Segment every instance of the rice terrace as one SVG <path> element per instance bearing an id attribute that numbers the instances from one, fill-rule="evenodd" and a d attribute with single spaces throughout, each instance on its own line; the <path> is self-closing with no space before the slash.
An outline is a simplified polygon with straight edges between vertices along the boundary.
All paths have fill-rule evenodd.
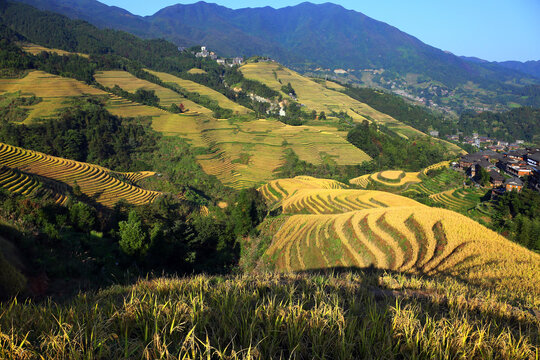
<path id="1" fill-rule="evenodd" d="M 394 3 L 392 13 L 378 3 L 282 4 L 266 0 L 263 7 L 236 9 L 204 2 L 167 6 L 135 0 L 122 9 L 111 1 L 8 0 L 0 3 L 0 359 L 468 359 L 539 360 L 540 350 L 540 82 L 530 4 L 468 4 L 470 14 L 488 13 L 465 23 L 462 3 Z M 414 37 L 388 24 L 404 24 L 416 23 Z M 443 51 L 422 41 L 427 33 L 447 49 Z M 378 21 L 368 16 L 378 8 L 389 16 Z M 525 42 L 530 55 L 516 51 Z M 490 21 L 504 17 L 506 27 Z"/>

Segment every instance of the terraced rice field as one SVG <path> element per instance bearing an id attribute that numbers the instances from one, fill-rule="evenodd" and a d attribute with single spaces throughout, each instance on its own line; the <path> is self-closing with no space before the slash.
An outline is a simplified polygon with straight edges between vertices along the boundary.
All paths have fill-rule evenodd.
<path id="1" fill-rule="evenodd" d="M 419 172 L 404 172 L 400 170 L 395 171 L 393 170 L 388 170 L 386 171 L 379 172 L 372 174 L 364 175 L 350 180 L 349 183 L 355 185 L 365 188 L 369 185 L 370 182 L 376 183 L 382 185 L 392 187 L 399 187 L 403 186 L 407 184 L 415 183 L 419 183 L 422 181 L 419 177 Z"/>
<path id="2" fill-rule="evenodd" d="M 152 120 L 152 128 L 157 131 L 162 133 L 167 136 L 176 136 L 183 137 L 195 147 L 202 146 L 206 146 L 206 142 L 202 138 L 198 123 L 204 120 L 195 115 L 174 114 L 158 108 L 135 103 L 115 95 L 110 95 L 107 104 L 108 111 L 115 115 L 123 117 L 150 117 Z"/>
<path id="3" fill-rule="evenodd" d="M 458 276 L 474 281 L 503 281 L 508 278 L 525 279 L 528 284 L 532 282 L 525 277 L 532 275 L 532 279 L 540 279 L 540 256 L 510 241 L 464 216 L 448 210 L 432 208 L 425 206 L 413 206 L 397 208 L 380 208 L 363 210 L 334 215 L 298 215 L 290 216 L 275 235 L 272 243 L 267 252 L 268 257 L 274 260 L 276 269 L 280 271 L 293 271 L 334 267 L 373 267 L 392 270 L 424 273 L 432 275 L 442 273 Z M 531 285 L 538 289 L 538 283 Z"/>
<path id="4" fill-rule="evenodd" d="M 137 205 L 149 203 L 155 200 L 161 193 L 142 189 L 115 178 L 108 169 L 96 165 L 50 156 L 45 154 L 0 143 L 0 165 L 13 170 L 18 170 L 29 175 L 36 175 L 47 179 L 51 179 L 71 187 L 78 185 L 82 193 L 93 199 L 104 206 L 112 206 L 122 199 L 132 204 Z M 29 180 L 21 178 L 6 184 L 3 186 L 15 192 L 23 188 L 19 183 L 28 183 Z M 23 192 L 28 191 L 27 186 Z"/>
<path id="5" fill-rule="evenodd" d="M 151 116 L 153 129 L 166 135 L 183 137 L 194 146 L 210 149 L 209 154 L 197 156 L 204 171 L 219 178 L 224 184 L 236 188 L 242 188 L 255 186 L 270 180 L 274 177 L 274 170 L 281 166 L 287 149 L 293 149 L 301 159 L 319 165 L 327 155 L 340 165 L 357 164 L 370 159 L 368 155 L 352 145 L 339 135 L 326 131 L 328 127 L 290 126 L 274 120 L 268 119 L 231 123 L 227 120 L 216 119 L 202 115 L 173 114 L 160 109 L 131 102 L 116 96 L 110 96 L 108 110 L 115 115 L 127 117 L 132 116 Z M 249 162 L 245 164 L 239 161 L 243 154 L 249 158 Z"/>
<path id="6" fill-rule="evenodd" d="M 87 85 L 82 82 L 69 78 L 54 75 L 41 71 L 30 71 L 24 78 L 16 79 L 0 79 L 0 94 L 20 92 L 23 96 L 34 95 L 43 99 L 40 103 L 25 108 L 29 109 L 29 114 L 24 122 L 29 123 L 36 119 L 45 119 L 55 116 L 60 110 L 66 106 L 65 102 L 71 97 L 91 95 L 107 95 L 107 93 L 99 89 Z"/>
<path id="7" fill-rule="evenodd" d="M 258 189 L 266 200 L 270 203 L 274 203 L 285 199 L 300 190 L 313 189 L 346 189 L 348 186 L 335 180 L 323 179 L 307 176 L 296 176 L 298 177 L 283 179 L 278 179 L 270 181 L 262 186 Z"/>
<path id="8" fill-rule="evenodd" d="M 212 111 L 185 98 L 179 94 L 169 89 L 136 77 L 126 71 L 100 71 L 95 74 L 95 78 L 97 82 L 106 87 L 112 88 L 116 85 L 129 92 L 134 93 L 137 89 L 153 90 L 160 100 L 160 105 L 163 106 L 168 107 L 174 103 L 178 105 L 182 103 L 188 111 L 187 113 L 197 114 L 212 115 Z"/>
<path id="9" fill-rule="evenodd" d="M 421 183 L 410 186 L 408 190 L 403 193 L 417 193 L 427 195 L 432 195 L 438 193 L 443 192 L 449 189 L 454 189 L 459 186 L 463 184 L 464 179 L 462 175 L 459 173 L 450 169 L 448 169 L 434 177 L 430 178 L 424 179 Z"/>
<path id="10" fill-rule="evenodd" d="M 382 207 L 418 206 L 421 204 L 414 200 L 390 193 L 386 192 L 366 190 L 342 189 L 299 189 L 282 201 L 283 214 L 337 214 L 350 211 Z"/>
<path id="11" fill-rule="evenodd" d="M 34 55 L 40 54 L 42 52 L 54 53 L 62 56 L 71 55 L 76 55 L 87 58 L 89 57 L 89 55 L 81 53 L 74 53 L 59 49 L 49 48 L 39 45 L 28 43 L 24 44 L 22 44 L 22 48 L 24 51 Z"/>
<path id="12" fill-rule="evenodd" d="M 136 184 L 138 182 L 146 178 L 151 177 L 156 175 L 158 173 L 151 171 L 141 171 L 137 172 L 116 172 L 115 174 L 119 175 L 122 179 L 123 180 L 132 183 Z"/>
<path id="13" fill-rule="evenodd" d="M 275 120 L 268 119 L 243 122 L 231 123 L 223 120 L 213 120 L 206 122 L 199 122 L 199 131 L 213 153 L 199 157 L 199 161 L 205 172 L 217 176 L 223 183 L 236 188 L 258 185 L 274 178 L 274 171 L 283 164 L 283 159 L 288 148 L 294 150 L 301 160 L 320 165 L 325 157 L 330 157 L 338 164 L 342 165 L 357 164 L 370 159 L 366 154 L 346 141 L 341 137 L 332 133 L 308 126 L 289 126 Z M 245 164 L 240 162 L 242 154 L 250 160 Z"/>
<path id="14" fill-rule="evenodd" d="M 46 200 L 51 200 L 62 206 L 67 200 L 68 189 L 58 184 L 44 184 L 43 179 L 26 173 L 3 166 L 0 166 L 0 188 L 1 188 L 9 192 L 33 198 L 38 198 Z"/>
<path id="15" fill-rule="evenodd" d="M 327 87 L 301 75 L 276 63 L 268 62 L 261 62 L 257 63 L 248 63 L 240 68 L 245 77 L 263 82 L 271 88 L 281 93 L 286 99 L 289 96 L 281 91 L 282 85 L 290 82 L 292 86 L 296 91 L 299 102 L 307 106 L 310 110 L 323 111 L 327 113 L 345 111 L 357 122 L 368 120 L 368 116 L 373 119 L 378 123 L 383 124 L 389 128 L 405 137 L 417 136 L 425 134 L 409 126 L 402 123 L 388 115 L 382 113 L 365 104 L 353 99 L 339 91 L 340 87 L 336 83 L 329 82 Z M 447 144 L 453 150 L 457 151 L 457 147 L 452 144 Z"/>
<path id="16" fill-rule="evenodd" d="M 156 76 L 166 83 L 174 84 L 190 92 L 197 93 L 204 96 L 207 96 L 211 99 L 217 101 L 222 108 L 233 110 L 236 114 L 244 114 L 251 113 L 251 110 L 234 102 L 222 94 L 210 88 L 192 81 L 183 79 L 166 73 L 154 71 L 148 69 L 144 69 L 148 72 Z"/>
<path id="17" fill-rule="evenodd" d="M 428 171 L 442 168 L 446 168 L 450 166 L 451 161 L 444 161 L 442 162 L 441 162 L 434 164 L 431 165 L 422 170 L 422 174 L 427 175 L 427 173 Z"/>
<path id="18" fill-rule="evenodd" d="M 189 70 L 188 69 L 188 73 L 193 74 L 206 74 L 206 71 L 201 69 L 195 68 L 193 68 Z"/>
<path id="19" fill-rule="evenodd" d="M 474 188 L 457 188 L 434 194 L 429 196 L 433 201 L 438 203 L 444 205 L 445 208 L 458 211 L 459 210 L 467 210 L 473 208 L 481 201 L 480 198 L 485 194 L 485 190 Z"/>
<path id="20" fill-rule="evenodd" d="M 530 279 L 540 279 L 540 256 L 510 241 L 461 214 L 445 209 L 428 207 L 408 198 L 380 191 L 356 190 L 345 189 L 345 185 L 335 181 L 308 177 L 274 180 L 258 189 L 268 202 L 281 205 L 285 216 L 275 220 L 279 230 L 272 235 L 273 239 L 264 256 L 279 271 L 294 271 L 338 267 L 371 267 L 399 271 L 408 271 L 432 275 L 443 273 L 476 282 L 496 282 L 495 286 L 516 286 L 515 282 L 507 279 L 523 279 L 532 290 L 539 291 L 538 282 Z"/>

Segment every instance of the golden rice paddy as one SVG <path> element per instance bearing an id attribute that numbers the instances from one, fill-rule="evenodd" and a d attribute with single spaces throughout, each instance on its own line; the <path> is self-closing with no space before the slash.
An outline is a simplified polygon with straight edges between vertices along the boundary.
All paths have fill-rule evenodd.
<path id="1" fill-rule="evenodd" d="M 246 114 L 252 112 L 251 110 L 232 101 L 222 94 L 210 88 L 192 81 L 183 79 L 167 73 L 160 72 L 144 69 L 148 72 L 156 76 L 166 83 L 172 83 L 190 92 L 197 93 L 204 96 L 207 96 L 211 99 L 217 101 L 222 108 L 233 110 L 237 114 Z"/>
<path id="2" fill-rule="evenodd" d="M 279 271 L 296 271 L 340 267 L 368 267 L 433 275 L 442 274 L 459 277 L 473 283 L 489 283 L 496 288 L 517 289 L 527 289 L 538 294 L 540 290 L 540 256 L 488 229 L 465 216 L 449 210 L 429 207 L 408 198 L 380 191 L 344 189 L 344 185 L 329 180 L 312 178 L 298 179 L 277 179 L 258 189 L 269 202 L 276 202 L 282 207 L 285 217 L 275 234 L 264 258 Z"/>
<path id="3" fill-rule="evenodd" d="M 51 156 L 38 152 L 24 149 L 6 144 L 0 142 L 0 165 L 10 170 L 15 170 L 25 173 L 57 181 L 70 187 L 78 186 L 83 194 L 105 206 L 112 206 L 122 199 L 134 205 L 150 203 L 162 193 L 146 190 L 117 179 L 110 170 L 96 165 Z M 29 196 L 33 191 L 29 184 L 33 179 L 27 176 L 22 176 L 2 184 L 2 187 L 14 192 Z M 150 173 L 128 174 L 123 175 L 134 179 L 147 177 Z"/>
<path id="4" fill-rule="evenodd" d="M 60 110 L 66 106 L 65 102 L 68 98 L 91 95 L 107 95 L 107 93 L 99 89 L 95 88 L 73 79 L 50 74 L 42 71 L 30 71 L 25 77 L 14 79 L 0 79 L 0 94 L 20 92 L 23 95 L 34 95 L 43 99 L 40 103 L 27 107 L 29 110 L 29 114 L 24 123 L 28 123 L 36 119 L 43 119 L 55 116 Z"/>
<path id="5" fill-rule="evenodd" d="M 97 82 L 106 87 L 112 88 L 117 85 L 124 90 L 133 93 L 138 89 L 153 90 L 160 100 L 160 106 L 170 107 L 173 103 L 179 105 L 181 102 L 189 112 L 208 115 L 212 115 L 212 111 L 185 98 L 179 94 L 169 89 L 142 79 L 138 78 L 126 71 L 100 71 L 95 74 L 95 78 Z"/>

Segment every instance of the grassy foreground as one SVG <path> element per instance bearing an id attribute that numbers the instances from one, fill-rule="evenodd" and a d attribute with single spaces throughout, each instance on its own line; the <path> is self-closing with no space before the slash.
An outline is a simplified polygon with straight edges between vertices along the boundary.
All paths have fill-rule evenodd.
<path id="1" fill-rule="evenodd" d="M 540 323 L 526 303 L 508 300 L 505 294 L 472 286 L 451 278 L 422 278 L 417 276 L 373 271 L 336 271 L 324 274 L 268 274 L 219 277 L 203 276 L 149 280 L 142 280 L 132 286 L 114 286 L 94 294 L 82 294 L 66 303 L 21 303 L 14 301 L 0 305 L 0 359 L 125 359 L 187 359 L 202 358 L 249 359 L 253 358 L 374 359 L 492 359 L 538 359 L 539 328 Z"/>

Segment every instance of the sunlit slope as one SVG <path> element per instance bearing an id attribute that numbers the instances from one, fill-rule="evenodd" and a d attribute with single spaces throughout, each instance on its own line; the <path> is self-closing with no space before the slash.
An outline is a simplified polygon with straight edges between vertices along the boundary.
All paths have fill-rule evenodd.
<path id="1" fill-rule="evenodd" d="M 63 56 L 74 55 L 76 55 L 87 58 L 89 57 L 89 55 L 81 53 L 74 53 L 59 49 L 49 48 L 40 45 L 29 43 L 23 43 L 25 44 L 21 44 L 21 47 L 24 51 L 34 55 L 40 54 L 41 52 L 45 52 L 52 53 Z"/>
<path id="2" fill-rule="evenodd" d="M 269 204 L 270 203 L 274 203 L 287 198 L 300 190 L 319 189 L 345 189 L 349 186 L 335 180 L 317 178 L 309 176 L 299 176 L 292 178 L 278 179 L 270 181 L 262 186 L 258 189 Z"/>
<path id="3" fill-rule="evenodd" d="M 287 97 L 289 97 L 280 90 L 282 86 L 290 83 L 296 92 L 299 102 L 305 105 L 309 109 L 313 109 L 319 112 L 324 111 L 328 114 L 333 111 L 337 112 L 344 111 L 348 113 L 355 121 L 360 122 L 364 120 L 371 119 L 406 137 L 416 136 L 425 134 L 416 129 L 401 122 L 388 115 L 376 110 L 365 104 L 353 99 L 337 90 L 341 88 L 338 84 L 327 82 L 328 88 L 279 64 L 274 62 L 259 62 L 257 63 L 249 63 L 239 68 L 247 78 L 260 81 Z M 463 152 L 458 147 L 450 143 L 438 139 L 452 150 L 457 153 Z"/>
<path id="4" fill-rule="evenodd" d="M 31 198 L 39 198 L 45 200 L 51 200 L 58 204 L 63 204 L 67 201 L 68 187 L 59 184 L 44 181 L 44 179 L 34 175 L 30 175 L 17 169 L 13 169 L 2 165 L 0 168 L 0 188 L 1 188 L 9 192 Z"/>
<path id="5" fill-rule="evenodd" d="M 112 88 L 117 85 L 124 90 L 133 93 L 138 89 L 153 90 L 160 99 L 160 106 L 170 107 L 173 103 L 179 105 L 181 102 L 189 112 L 198 113 L 211 116 L 212 111 L 185 98 L 179 94 L 169 89 L 145 80 L 137 78 L 127 71 L 100 71 L 95 74 L 95 78 L 97 82 L 106 87 Z"/>
<path id="6" fill-rule="evenodd" d="M 387 171 L 376 172 L 378 173 L 364 175 L 350 180 L 350 183 L 364 188 L 368 186 L 369 183 L 373 183 L 382 185 L 390 187 L 400 187 L 409 184 L 420 183 L 422 180 L 419 172 L 406 172 L 399 170 L 385 170 Z"/>
<path id="7" fill-rule="evenodd" d="M 208 109 L 197 106 L 202 112 L 191 111 L 184 114 L 175 114 L 159 108 L 140 104 L 87 85 L 79 81 L 49 74 L 39 71 L 31 71 L 26 77 L 19 79 L 0 79 L 0 93 L 12 93 L 16 96 L 33 95 L 43 98 L 42 102 L 28 107 L 30 111 L 27 122 L 37 117 L 42 118 L 52 117 L 68 105 L 71 98 L 92 95 L 99 95 L 111 113 L 121 117 L 147 117 L 151 119 L 151 125 L 153 129 L 168 136 L 177 136 L 186 139 L 191 145 L 208 149 L 208 153 L 197 158 L 207 173 L 217 176 L 225 184 L 238 188 L 253 186 L 271 180 L 274 176 L 274 171 L 283 164 L 283 159 L 289 148 L 295 151 L 301 160 L 316 164 L 329 160 L 341 165 L 356 164 L 370 160 L 369 156 L 346 141 L 343 134 L 333 127 L 289 126 L 275 120 L 256 120 L 244 122 L 234 122 L 212 118 Z M 134 91 L 139 88 L 153 89 L 166 103 L 178 100 L 190 106 L 181 96 L 170 90 L 136 78 L 126 72 L 107 72 L 98 76 L 101 82 L 110 87 L 117 83 L 126 90 Z"/>
<path id="8" fill-rule="evenodd" d="M 281 206 L 284 215 L 272 221 L 278 221 L 277 232 L 270 234 L 272 241 L 262 260 L 279 271 L 297 271 L 313 269 L 340 267 L 371 267 L 399 271 L 409 271 L 430 274 L 443 273 L 482 283 L 496 282 L 507 287 L 513 287 L 516 281 L 522 281 L 519 286 L 534 291 L 540 291 L 540 256 L 508 240 L 467 217 L 449 210 L 429 207 L 408 198 L 381 191 L 345 189 L 345 185 L 331 180 L 301 177 L 275 180 L 258 189 L 269 203 Z"/>
<path id="9" fill-rule="evenodd" d="M 388 170 L 370 174 L 363 175 L 359 177 L 349 180 L 349 183 L 355 185 L 365 188 L 371 183 L 392 187 L 401 187 L 405 185 L 420 184 L 424 180 L 428 180 L 425 176 L 428 171 L 446 168 L 450 165 L 450 161 L 443 161 L 429 166 L 418 172 L 406 172 L 399 170 Z"/>
<path id="10" fill-rule="evenodd" d="M 282 271 L 303 270 L 341 266 L 350 267 L 371 267 L 402 271 L 413 271 L 431 274 L 444 273 L 459 276 L 473 280 L 490 282 L 504 281 L 510 277 L 515 281 L 521 281 L 531 286 L 531 290 L 539 291 L 540 269 L 540 256 L 510 241 L 468 218 L 452 211 L 424 206 L 377 208 L 350 212 L 334 215 L 294 215 L 288 218 L 275 235 L 272 244 L 267 251 L 268 257 L 274 261 L 277 270 Z"/>
<path id="11" fill-rule="evenodd" d="M 134 103 L 112 95 L 108 108 L 113 114 L 121 116 L 151 116 L 153 129 L 169 136 L 178 136 L 184 138 L 194 146 L 209 149 L 208 153 L 197 157 L 204 171 L 215 176 L 226 185 L 236 188 L 255 186 L 273 179 L 275 170 L 281 166 L 288 149 L 295 151 L 301 160 L 316 164 L 321 164 L 326 157 L 341 165 L 351 165 L 370 160 L 369 156 L 348 142 L 342 137 L 323 128 L 306 126 L 290 126 L 271 119 L 264 119 L 242 122 L 232 122 L 201 115 L 173 114 L 160 109 Z"/>
<path id="12" fill-rule="evenodd" d="M 328 190 L 320 189 L 302 189 L 297 191 L 292 195 L 283 200 L 281 204 L 285 214 L 337 214 L 350 211 L 382 207 L 397 207 L 420 206 L 422 205 L 414 200 L 387 192 L 367 190 L 341 189 L 342 190 L 332 189 Z"/>
<path id="13" fill-rule="evenodd" d="M 217 101 L 219 105 L 223 108 L 232 110 L 236 113 L 240 114 L 244 114 L 252 112 L 250 109 L 236 103 L 220 93 L 210 88 L 192 81 L 183 79 L 167 73 L 154 71 L 148 69 L 144 69 L 148 72 L 156 76 L 164 82 L 174 84 L 190 92 L 197 93 L 204 96 L 207 96 L 211 99 Z"/>
<path id="14" fill-rule="evenodd" d="M 0 143 L 0 165 L 12 170 L 16 170 L 54 180 L 72 187 L 78 186 L 83 194 L 105 206 L 112 206 L 122 199 L 132 204 L 137 205 L 149 203 L 162 193 L 160 192 L 145 190 L 117 178 L 133 179 L 129 182 L 134 182 L 150 175 L 152 173 L 145 172 L 138 175 L 131 173 L 115 173 L 105 168 L 96 165 L 50 156 L 42 153 Z M 3 184 L 9 191 L 14 184 L 29 181 L 25 178 L 15 179 L 9 184 Z"/>
<path id="15" fill-rule="evenodd" d="M 359 121 L 367 120 L 368 116 L 376 121 L 405 136 L 426 135 L 421 132 L 396 120 L 395 119 L 372 108 L 340 92 L 327 88 L 320 84 L 291 70 L 273 62 L 260 62 L 258 63 L 248 63 L 240 68 L 243 74 L 248 78 L 263 82 L 271 88 L 284 94 L 281 90 L 282 86 L 290 82 L 298 97 L 298 101 L 306 106 L 319 112 L 324 110 L 327 114 L 333 111 L 337 112 L 346 111 L 354 120 Z"/>
<path id="16" fill-rule="evenodd" d="M 316 127 L 302 126 L 289 126 L 272 119 L 229 123 L 225 120 L 213 120 L 203 123 L 199 123 L 203 137 L 212 151 L 210 154 L 200 156 L 199 161 L 206 172 L 216 176 L 224 183 L 236 188 L 255 186 L 270 180 L 274 177 L 274 171 L 281 165 L 288 149 L 292 149 L 302 160 L 319 165 L 328 157 L 340 165 L 347 165 L 358 164 L 371 158 L 367 154 L 350 144 L 340 136 L 327 131 L 323 131 Z"/>
<path id="17" fill-rule="evenodd" d="M 42 101 L 32 106 L 28 106 L 29 112 L 25 122 L 29 122 L 39 118 L 49 118 L 55 116 L 59 110 L 67 106 L 65 103 L 70 97 L 77 97 L 89 95 L 108 95 L 103 91 L 73 79 L 50 74 L 42 71 L 30 71 L 25 77 L 12 79 L 0 79 L 0 94 L 20 92 L 20 95 L 34 95 L 43 99 Z"/>

